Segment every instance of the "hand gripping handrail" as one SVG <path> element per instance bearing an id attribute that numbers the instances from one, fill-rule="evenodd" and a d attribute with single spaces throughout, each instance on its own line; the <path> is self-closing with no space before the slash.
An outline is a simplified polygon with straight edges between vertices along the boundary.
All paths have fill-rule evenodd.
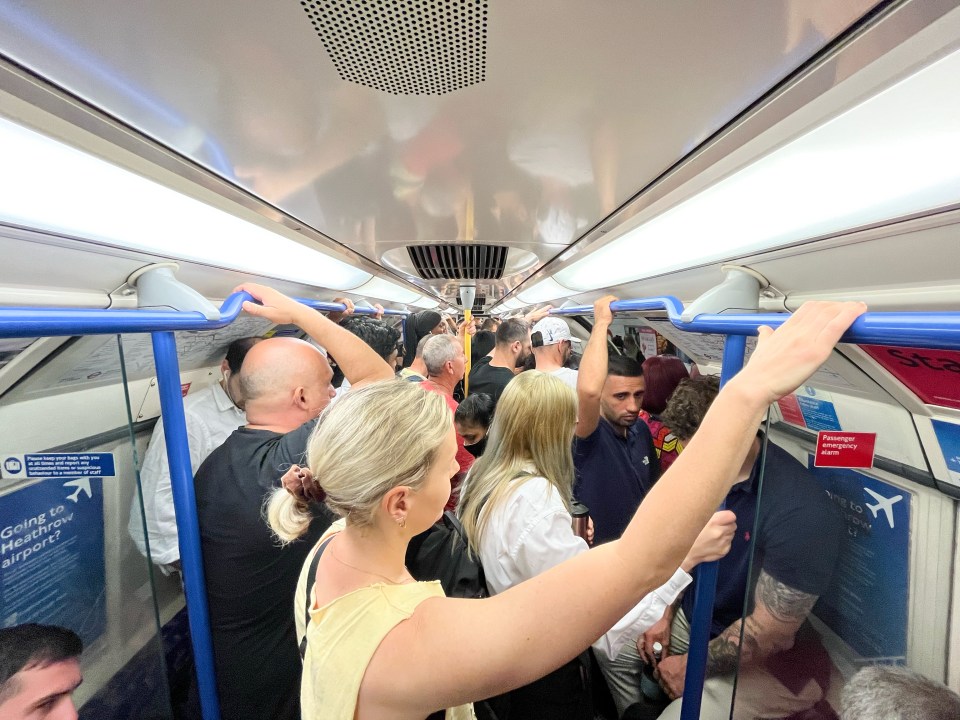
<path id="1" fill-rule="evenodd" d="M 231 323 L 241 313 L 243 301 L 255 301 L 248 292 L 236 292 L 226 298 L 220 308 L 221 316 L 219 320 L 208 320 L 201 313 L 154 310 L 118 309 L 0 307 L 0 338 L 127 333 L 219 329 Z M 296 298 L 298 302 L 322 312 L 342 312 L 347 308 L 343 304 Z M 372 315 L 377 312 L 371 308 L 355 308 L 354 315 Z M 406 316 L 407 311 L 385 310 L 384 314 Z"/>
<path id="2" fill-rule="evenodd" d="M 843 336 L 840 342 L 960 350 L 960 312 L 868 312 L 857 319 Z M 790 315 L 785 313 L 702 314 L 687 323 L 682 320 L 683 305 L 677 298 L 669 296 L 617 301 L 610 304 L 613 312 L 665 311 L 672 325 L 683 331 L 733 335 L 756 335 L 758 326 L 779 327 Z M 551 315 L 588 315 L 593 313 L 593 306 L 585 305 L 552 310 Z"/>
<path id="3" fill-rule="evenodd" d="M 331 303 L 296 297 L 295 300 L 307 306 L 322 312 L 341 312 L 347 309 L 345 305 L 338 303 Z M 375 315 L 377 311 L 373 308 L 359 307 L 355 307 L 352 314 L 370 316 Z M 408 316 L 411 312 L 403 310 L 383 309 L 383 315 L 404 317 Z"/>
<path id="4" fill-rule="evenodd" d="M 220 714 L 217 692 L 212 639 L 191 465 L 181 394 L 179 366 L 174 331 L 219 329 L 233 322 L 240 314 L 244 301 L 255 301 L 248 292 L 236 292 L 226 298 L 221 307 L 219 319 L 209 320 L 200 312 L 122 309 L 35 308 L 0 307 L 0 338 L 129 333 L 152 333 L 154 354 L 178 532 L 184 583 L 202 713 L 205 720 L 219 720 Z M 299 302 L 319 311 L 343 312 L 346 305 L 298 298 Z M 376 315 L 374 308 L 355 308 L 354 315 Z M 406 311 L 386 310 L 384 314 L 406 316 Z"/>

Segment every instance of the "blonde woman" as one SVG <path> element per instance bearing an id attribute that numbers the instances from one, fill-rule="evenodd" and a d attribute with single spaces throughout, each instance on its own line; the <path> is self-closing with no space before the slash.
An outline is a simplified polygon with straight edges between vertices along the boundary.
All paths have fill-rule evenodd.
<path id="1" fill-rule="evenodd" d="M 554 375 L 530 370 L 514 378 L 501 396 L 484 455 L 475 463 L 462 490 L 458 513 L 473 552 L 481 559 L 490 593 L 498 594 L 588 550 L 587 542 L 573 533 L 570 513 L 574 480 L 572 444 L 577 417 L 577 399 L 572 389 Z M 715 514 L 669 582 L 649 594 L 592 645 L 606 659 L 615 659 L 623 645 L 632 642 L 655 623 L 691 580 L 688 571 L 701 562 L 719 559 L 728 552 L 735 528 L 735 515 L 727 511 Z M 592 720 L 594 714 L 580 661 L 575 659 L 542 679 L 509 693 L 510 716 L 532 720 Z M 612 687 L 637 682 L 638 678 L 609 678 Z"/>
<path id="2" fill-rule="evenodd" d="M 403 566 L 407 542 L 437 520 L 449 495 L 457 447 L 451 414 L 443 398 L 408 383 L 387 381 L 353 391 L 323 413 L 308 448 L 309 466 L 333 510 L 344 516 L 346 528 L 320 542 L 323 549 L 315 574 L 306 581 L 313 587 L 302 690 L 303 716 L 306 720 L 421 720 L 445 708 L 446 718 L 470 718 L 470 701 L 503 693 L 541 677 L 583 652 L 648 593 L 670 578 L 731 486 L 768 404 L 796 388 L 828 357 L 835 342 L 865 307 L 860 303 L 813 303 L 805 305 L 775 334 L 765 328 L 747 367 L 723 389 L 693 441 L 645 500 L 621 539 L 586 552 L 489 599 L 475 600 L 444 598 L 438 584 L 415 582 Z M 305 526 L 296 499 L 282 490 L 270 500 L 270 525 L 280 537 L 293 540 Z M 285 302 L 272 297 L 273 307 L 247 306 L 257 314 L 285 324 L 298 316 Z"/>

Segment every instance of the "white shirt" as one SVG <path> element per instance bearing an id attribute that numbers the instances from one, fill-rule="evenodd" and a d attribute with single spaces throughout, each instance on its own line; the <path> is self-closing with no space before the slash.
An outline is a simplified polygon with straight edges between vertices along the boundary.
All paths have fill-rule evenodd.
<path id="1" fill-rule="evenodd" d="M 572 517 L 564 506 L 558 491 L 543 476 L 513 480 L 513 490 L 495 507 L 483 512 L 488 516 L 480 544 L 480 556 L 488 588 L 495 595 L 588 550 L 588 544 L 572 532 Z M 594 643 L 593 648 L 614 659 L 626 643 L 633 641 L 660 619 L 668 606 L 691 581 L 691 577 L 679 568 L 668 582 L 646 596 L 608 632 Z"/>
<path id="2" fill-rule="evenodd" d="M 162 418 L 156 424 L 140 470 L 140 480 L 152 563 L 159 565 L 167 565 L 180 559 L 177 528 Z M 192 472 L 194 476 L 202 462 L 238 428 L 246 423 L 245 414 L 235 406 L 218 382 L 187 396 L 183 401 Z M 128 531 L 141 553 L 147 556 L 138 498 L 135 492 L 132 502 Z"/>
<path id="3" fill-rule="evenodd" d="M 575 391 L 576 391 L 577 387 L 578 371 L 568 368 L 562 367 L 548 373 L 559 378 Z"/>
<path id="4" fill-rule="evenodd" d="M 342 397 L 351 387 L 351 383 L 344 377 L 340 386 L 335 389 L 335 394 L 333 398 L 331 398 L 330 404 L 332 405 Z"/>

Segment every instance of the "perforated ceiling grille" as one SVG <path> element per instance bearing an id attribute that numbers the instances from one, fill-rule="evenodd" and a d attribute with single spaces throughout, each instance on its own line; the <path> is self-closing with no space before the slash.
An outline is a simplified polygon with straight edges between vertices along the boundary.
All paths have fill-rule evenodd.
<path id="1" fill-rule="evenodd" d="M 500 279 L 503 274 L 508 248 L 499 246 L 483 245 L 461 245 L 443 244 L 411 246 L 407 248 L 412 262 L 421 277 L 427 279 Z"/>
<path id="2" fill-rule="evenodd" d="M 485 81 L 487 42 L 488 2 L 484 0 L 300 0 L 302 5 L 341 77 L 345 80 L 394 94 L 413 95 L 440 95 Z"/>

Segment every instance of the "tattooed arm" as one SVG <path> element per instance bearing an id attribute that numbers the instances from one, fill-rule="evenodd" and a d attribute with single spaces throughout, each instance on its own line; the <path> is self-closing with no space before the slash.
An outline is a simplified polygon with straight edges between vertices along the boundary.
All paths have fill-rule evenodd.
<path id="1" fill-rule="evenodd" d="M 776 653 L 792 647 L 795 635 L 813 607 L 818 596 L 802 592 L 781 583 L 762 570 L 756 584 L 754 611 L 743 621 L 736 621 L 711 642 L 708 649 L 707 676 L 731 673 L 736 667 L 740 645 L 741 625 L 743 625 L 743 640 L 740 654 L 740 667 L 755 665 Z"/>
<path id="2" fill-rule="evenodd" d="M 792 647 L 795 635 L 811 610 L 818 596 L 801 592 L 776 580 L 765 571 L 761 571 L 756 587 L 754 610 L 745 620 L 743 635 L 743 649 L 739 659 L 741 668 L 757 664 L 775 653 Z M 737 667 L 742 622 L 738 620 L 711 641 L 708 647 L 707 677 L 732 673 Z M 666 656 L 657 666 L 657 675 L 664 691 L 674 700 L 683 694 L 687 654 Z"/>

